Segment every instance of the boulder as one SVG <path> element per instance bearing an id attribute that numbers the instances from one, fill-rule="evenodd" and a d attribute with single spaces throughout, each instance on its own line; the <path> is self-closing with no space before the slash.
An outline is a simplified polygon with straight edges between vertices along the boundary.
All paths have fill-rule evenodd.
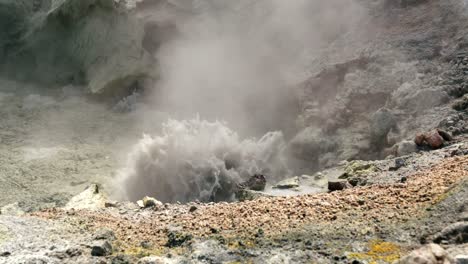
<path id="1" fill-rule="evenodd" d="M 290 189 L 299 187 L 299 177 L 295 176 L 297 177 L 295 177 L 281 181 L 274 185 L 273 188 L 280 189 Z"/>
<path id="2" fill-rule="evenodd" d="M 396 152 L 397 156 L 405 156 L 418 151 L 417 146 L 413 141 L 406 140 L 397 144 Z"/>
<path id="3" fill-rule="evenodd" d="M 248 201 L 257 199 L 263 197 L 272 197 L 266 193 L 258 191 L 256 191 L 245 189 L 241 189 L 237 191 L 235 195 L 238 200 L 241 201 Z"/>
<path id="4" fill-rule="evenodd" d="M 429 244 L 419 249 L 415 250 L 408 255 L 402 258 L 397 264 L 455 264 L 455 260 L 451 258 L 448 254 L 443 248 L 438 245 L 434 244 Z"/>
<path id="5" fill-rule="evenodd" d="M 69 202 L 65 205 L 65 209 L 82 209 L 95 210 L 105 208 L 105 204 L 107 199 L 105 194 L 101 191 L 99 186 L 96 184 L 92 184 L 81 193 L 71 198 Z"/>
<path id="6" fill-rule="evenodd" d="M 414 143 L 418 146 L 427 146 L 431 148 L 432 149 L 437 149 L 441 148 L 444 144 L 445 141 L 452 141 L 453 139 L 451 135 L 449 133 L 439 129 L 438 129 L 425 133 L 418 133 L 414 139 Z"/>
<path id="7" fill-rule="evenodd" d="M 377 167 L 373 164 L 369 162 L 357 160 L 350 162 L 346 165 L 344 169 L 344 173 L 339 177 L 341 179 L 345 179 L 358 177 L 367 175 L 373 173 L 377 171 Z"/>
<path id="8" fill-rule="evenodd" d="M 468 243 L 468 222 L 464 221 L 462 222 L 458 222 L 448 226 L 448 227 L 444 228 L 441 232 L 437 233 L 432 240 L 436 243 L 444 243 L 459 244 Z"/>
<path id="9" fill-rule="evenodd" d="M 385 108 L 381 108 L 371 116 L 370 127 L 370 131 L 371 143 L 374 147 L 379 149 L 387 145 L 387 136 L 389 132 L 393 129 L 397 130 L 397 124 L 395 116 L 389 110 Z"/>
<path id="10" fill-rule="evenodd" d="M 395 171 L 401 168 L 402 167 L 406 166 L 406 162 L 405 160 L 401 158 L 396 158 L 398 159 L 395 159 L 394 165 L 389 168 L 390 171 Z"/>
<path id="11" fill-rule="evenodd" d="M 346 180 L 330 180 L 328 183 L 328 189 L 330 192 L 344 190 L 344 189 L 348 189 L 354 187 Z"/>
<path id="12" fill-rule="evenodd" d="M 91 248 L 91 255 L 94 256 L 107 256 L 111 255 L 113 251 L 112 246 L 108 241 L 104 240 L 99 240 L 95 242 Z"/>
<path id="13" fill-rule="evenodd" d="M 442 147 L 444 143 L 444 140 L 442 136 L 436 131 L 432 131 L 432 132 L 427 133 L 425 137 L 425 140 L 429 146 L 433 149 L 437 149 Z"/>
<path id="14" fill-rule="evenodd" d="M 141 203 L 139 203 L 140 207 L 148 208 L 149 207 L 158 207 L 163 206 L 163 203 L 152 197 L 146 196 L 141 200 Z"/>
<path id="15" fill-rule="evenodd" d="M 251 177 L 246 181 L 242 183 L 237 186 L 240 189 L 246 189 L 256 191 L 262 191 L 265 189 L 266 183 L 266 179 L 264 175 L 259 174 L 255 174 L 255 175 Z"/>

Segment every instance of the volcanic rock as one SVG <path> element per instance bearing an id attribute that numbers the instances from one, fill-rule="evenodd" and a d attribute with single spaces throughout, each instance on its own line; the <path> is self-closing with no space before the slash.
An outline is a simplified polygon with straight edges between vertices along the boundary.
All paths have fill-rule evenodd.
<path id="1" fill-rule="evenodd" d="M 237 191 L 235 195 L 238 200 L 241 201 L 248 201 L 257 199 L 263 197 L 271 197 L 267 193 L 256 191 L 244 189 L 241 189 Z"/>
<path id="2" fill-rule="evenodd" d="M 443 248 L 438 245 L 434 244 L 430 244 L 423 247 L 412 252 L 407 256 L 403 258 L 396 263 L 400 264 L 454 264 L 455 262 L 448 254 Z"/>
<path id="3" fill-rule="evenodd" d="M 108 241 L 104 240 L 100 240 L 96 242 L 95 243 L 91 249 L 91 255 L 94 256 L 106 256 L 111 255 L 113 251 L 112 246 Z"/>
<path id="4" fill-rule="evenodd" d="M 467 243 L 468 241 L 468 222 L 464 221 L 465 222 L 458 222 L 451 225 L 445 228 L 439 233 L 435 235 L 433 241 L 436 243 L 445 243 L 458 244 Z"/>
<path id="5" fill-rule="evenodd" d="M 147 196 L 142 199 L 143 203 L 143 205 L 146 209 L 148 207 L 163 206 L 163 203 L 152 197 L 149 197 Z"/>
<path id="6" fill-rule="evenodd" d="M 377 169 L 375 165 L 371 163 L 363 161 L 356 160 L 351 162 L 346 165 L 344 169 L 344 173 L 338 178 L 343 179 L 345 179 L 363 176 L 377 171 Z"/>
<path id="7" fill-rule="evenodd" d="M 427 134 L 426 133 L 425 140 L 429 146 L 433 149 L 437 149 L 443 146 L 444 140 L 442 136 L 436 131 L 432 131 Z"/>
<path id="8" fill-rule="evenodd" d="M 449 141 L 453 140 L 452 136 L 448 133 L 442 130 L 438 129 L 431 131 L 424 134 L 420 133 L 417 134 L 414 140 L 415 144 L 419 146 L 428 146 L 432 149 L 438 149 L 442 147 L 444 143 L 444 141 Z"/>
<path id="9" fill-rule="evenodd" d="M 415 152 L 417 152 L 417 147 L 415 143 L 416 142 L 406 140 L 397 144 L 397 147 L 396 152 L 397 156 L 405 156 Z"/>
<path id="10" fill-rule="evenodd" d="M 354 187 L 346 180 L 336 180 L 334 181 L 329 181 L 328 184 L 328 189 L 330 192 L 343 190 L 346 189 Z"/>
<path id="11" fill-rule="evenodd" d="M 193 236 L 189 234 L 182 233 L 178 231 L 169 231 L 167 235 L 168 239 L 166 246 L 169 247 L 179 247 L 188 242 L 191 240 L 192 240 Z"/>
<path id="12" fill-rule="evenodd" d="M 299 187 L 299 177 L 295 176 L 297 177 L 295 177 L 281 181 L 275 185 L 274 184 L 273 188 L 282 189 L 290 189 Z"/>
<path id="13" fill-rule="evenodd" d="M 401 158 L 397 158 L 396 160 L 395 158 L 395 164 L 388 169 L 391 171 L 395 171 L 402 167 L 406 165 L 406 164 L 405 160 Z"/>
<path id="14" fill-rule="evenodd" d="M 66 209 L 85 209 L 96 210 L 101 208 L 105 208 L 106 196 L 100 190 L 99 186 L 96 184 L 92 184 L 86 189 L 81 193 L 71 198 L 69 202 L 65 206 Z"/>
<path id="15" fill-rule="evenodd" d="M 265 189 L 266 183 L 266 179 L 264 175 L 259 174 L 255 174 L 255 175 L 251 177 L 246 181 L 242 183 L 237 186 L 240 189 L 247 189 L 257 191 L 262 191 Z"/>
<path id="16" fill-rule="evenodd" d="M 371 119 L 370 130 L 371 142 L 375 147 L 380 148 L 383 146 L 387 145 L 387 136 L 390 130 L 397 128 L 396 118 L 389 110 L 385 108 L 381 108 L 376 112 L 372 115 Z"/>

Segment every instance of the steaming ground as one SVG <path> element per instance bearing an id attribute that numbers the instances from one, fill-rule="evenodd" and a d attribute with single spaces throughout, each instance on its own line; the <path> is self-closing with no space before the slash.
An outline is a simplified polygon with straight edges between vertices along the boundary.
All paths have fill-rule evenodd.
<path id="1" fill-rule="evenodd" d="M 198 118 L 184 121 L 170 120 L 163 124 L 162 135 L 145 135 L 134 148 L 129 157 L 127 166 L 121 173 L 124 191 L 129 199 L 136 200 L 146 195 L 150 195 L 166 202 L 173 202 L 178 201 L 185 202 L 197 200 L 204 201 L 214 201 L 233 200 L 234 192 L 237 184 L 256 174 L 267 175 L 269 181 L 276 180 L 286 177 L 288 173 L 284 151 L 286 143 L 281 132 L 272 132 L 268 133 L 258 140 L 254 139 L 240 139 L 237 133 L 228 128 L 226 124 L 218 121 L 210 122 Z"/>
<path id="2" fill-rule="evenodd" d="M 80 192 L 91 183 L 99 183 L 116 198 L 136 200 L 146 195 L 152 195 L 164 201 L 189 201 L 197 199 L 203 201 L 232 200 L 235 185 L 256 173 L 268 175 L 270 182 L 290 175 L 285 164 L 286 159 L 282 152 L 286 144 L 282 132 L 270 132 L 260 138 L 242 138 L 225 123 L 220 121 L 209 122 L 198 118 L 190 120 L 168 120 L 166 114 L 155 111 L 140 103 L 133 111 L 124 113 L 104 104 L 89 101 L 82 94 L 70 95 L 63 91 L 52 92 L 23 84 L 3 81 L 0 87 L 0 129 L 0 184 L 2 188 L 0 195 L 0 206 L 18 202 L 21 207 L 28 210 L 64 205 L 70 197 Z M 19 87 L 23 87 L 22 93 L 14 92 Z"/>
<path id="3" fill-rule="evenodd" d="M 158 122 L 145 124 L 135 118 L 136 113 L 126 114 L 113 112 L 109 107 L 87 101 L 83 96 L 67 96 L 63 93 L 52 93 L 22 84 L 7 82 L 1 82 L 0 87 L 0 185 L 3 189 L 0 193 L 0 206 L 17 202 L 24 208 L 33 210 L 42 207 L 62 206 L 72 195 L 80 192 L 92 182 L 100 183 L 107 187 L 121 161 L 125 159 L 125 150 L 140 138 L 143 130 L 157 127 Z M 154 113 L 153 120 L 157 120 L 158 115 Z M 23 92 L 15 94 L 15 90 Z"/>

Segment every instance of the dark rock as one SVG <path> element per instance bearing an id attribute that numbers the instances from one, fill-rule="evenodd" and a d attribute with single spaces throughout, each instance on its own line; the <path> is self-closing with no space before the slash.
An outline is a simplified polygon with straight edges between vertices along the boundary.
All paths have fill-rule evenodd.
<path id="1" fill-rule="evenodd" d="M 78 248 L 70 248 L 65 251 L 65 252 L 69 257 L 73 257 L 80 256 L 82 254 L 82 250 Z"/>
<path id="2" fill-rule="evenodd" d="M 106 256 L 111 255 L 113 251 L 112 246 L 108 241 L 102 240 L 98 240 L 100 241 L 95 242 L 91 249 L 91 255 L 94 256 Z"/>
<path id="3" fill-rule="evenodd" d="M 153 243 L 150 241 L 142 241 L 140 244 L 141 247 L 147 249 L 149 249 L 153 247 Z"/>
<path id="4" fill-rule="evenodd" d="M 365 186 L 367 183 L 367 179 L 366 179 L 362 177 L 354 177 L 349 179 L 348 180 L 348 181 L 351 185 L 355 187 L 356 186 Z"/>
<path id="5" fill-rule="evenodd" d="M 402 177 L 400 180 L 401 183 L 406 183 L 407 181 L 407 177 Z"/>
<path id="6" fill-rule="evenodd" d="M 0 252 L 0 257 L 7 257 L 11 255 L 11 252 L 5 251 L 4 252 Z"/>
<path id="7" fill-rule="evenodd" d="M 219 233 L 219 230 L 213 227 L 210 227 L 210 231 L 212 234 L 216 234 Z"/>
<path id="8" fill-rule="evenodd" d="M 184 234 L 180 232 L 174 231 L 169 231 L 167 235 L 168 239 L 166 246 L 169 247 L 179 247 L 188 242 L 192 240 L 192 235 L 188 234 Z"/>
<path id="9" fill-rule="evenodd" d="M 328 189 L 330 192 L 342 190 L 354 187 L 346 180 L 336 180 L 334 181 L 329 181 L 328 184 Z"/>
<path id="10" fill-rule="evenodd" d="M 434 236 L 433 241 L 434 242 L 440 244 L 440 243 L 459 244 L 468 243 L 468 222 L 463 221 L 465 222 L 458 222 L 451 225 L 445 228 L 440 232 Z"/>
<path id="11" fill-rule="evenodd" d="M 400 158 L 396 158 L 398 159 L 395 159 L 395 164 L 388 169 L 391 171 L 395 171 L 401 168 L 402 166 L 403 168 L 406 164 L 405 160 Z"/>
<path id="12" fill-rule="evenodd" d="M 262 191 L 265 189 L 266 183 L 266 179 L 264 175 L 256 174 L 255 175 L 251 177 L 246 181 L 242 183 L 241 182 L 238 186 L 239 189 L 247 189 L 257 191 Z"/>
<path id="13" fill-rule="evenodd" d="M 189 208 L 189 212 L 193 212 L 197 210 L 198 208 L 196 206 L 193 205 Z"/>
<path id="14" fill-rule="evenodd" d="M 104 205 L 106 208 L 113 208 L 118 207 L 118 202 L 112 201 L 106 201 Z"/>
<path id="15" fill-rule="evenodd" d="M 448 141 L 452 141 L 453 139 L 452 135 L 449 135 L 451 134 L 443 130 L 437 129 L 438 134 L 445 140 Z"/>

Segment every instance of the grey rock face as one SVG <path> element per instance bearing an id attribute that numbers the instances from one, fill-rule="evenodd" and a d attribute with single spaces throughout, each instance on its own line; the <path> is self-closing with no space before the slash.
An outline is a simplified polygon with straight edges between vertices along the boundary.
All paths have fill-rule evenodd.
<path id="1" fill-rule="evenodd" d="M 77 0 L 31 1 L 19 1 L 1 0 L 0 5 L 0 17 L 8 30 L 2 31 L 0 46 L 2 62 L 0 66 L 0 73 L 16 80 L 41 83 L 46 85 L 59 86 L 71 84 L 87 85 L 90 91 L 94 93 L 108 92 L 114 89 L 125 89 L 141 77 L 147 74 L 151 62 L 149 54 L 142 48 L 141 43 L 144 35 L 143 27 L 137 19 L 124 10 L 112 0 Z"/>

